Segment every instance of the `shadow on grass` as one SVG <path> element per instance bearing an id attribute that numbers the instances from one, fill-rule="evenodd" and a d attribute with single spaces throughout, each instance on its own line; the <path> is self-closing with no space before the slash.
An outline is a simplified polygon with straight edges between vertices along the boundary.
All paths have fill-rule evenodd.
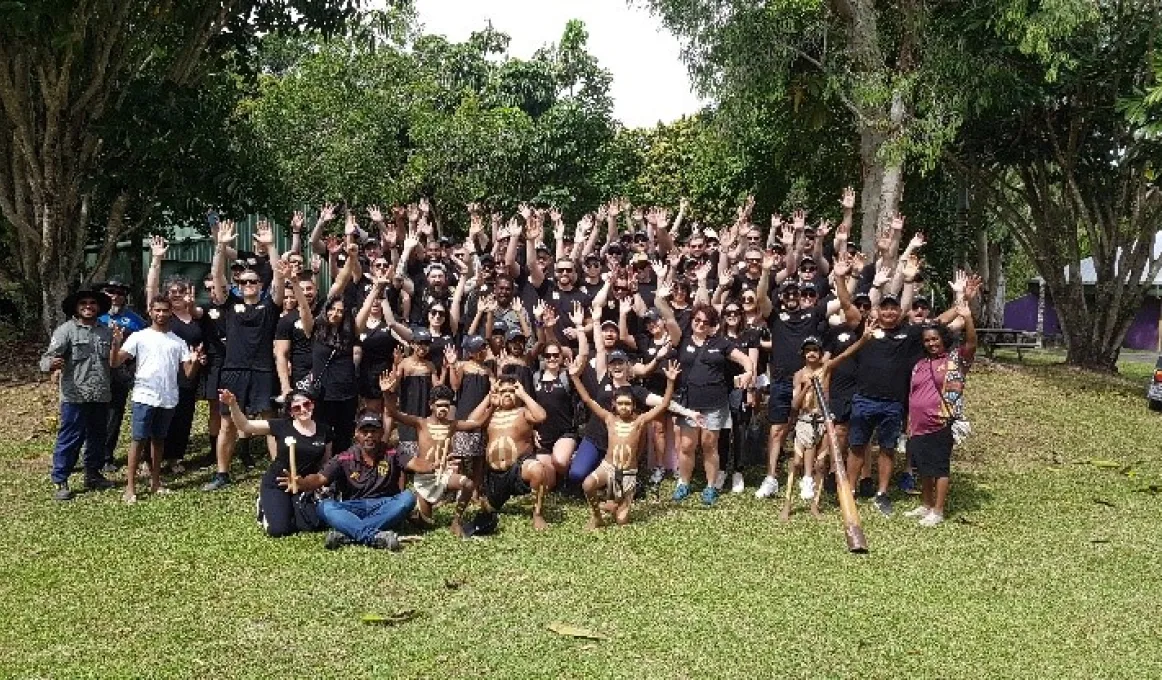
<path id="1" fill-rule="evenodd" d="M 959 473 L 954 472 L 950 479 L 950 485 L 947 502 L 947 514 L 951 517 L 964 518 L 965 515 L 989 508 L 993 505 L 994 493 L 980 480 L 978 475 L 971 473 Z"/>
<path id="2" fill-rule="evenodd" d="M 997 372 L 1006 371 L 1019 371 L 1025 375 L 1039 380 L 1069 396 L 1082 396 L 1099 392 L 1140 398 L 1145 402 L 1145 392 L 1153 372 L 1152 365 L 1121 365 L 1121 374 L 1107 374 L 1090 371 L 1066 365 L 1061 356 L 1036 357 L 1036 361 L 1028 358 L 1022 362 L 1013 357 L 1002 356 L 998 354 L 992 361 L 981 362 L 980 370 Z"/>

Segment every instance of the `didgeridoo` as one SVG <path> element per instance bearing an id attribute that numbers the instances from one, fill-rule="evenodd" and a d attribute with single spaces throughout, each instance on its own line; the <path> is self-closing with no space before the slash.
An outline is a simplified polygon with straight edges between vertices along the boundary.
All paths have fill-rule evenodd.
<path id="1" fill-rule="evenodd" d="M 845 462 L 834 427 L 833 418 L 820 379 L 812 376 L 812 382 L 818 403 L 822 411 L 827 434 L 831 446 L 836 476 L 836 490 L 849 551 L 855 553 L 866 553 L 868 549 L 857 508 L 854 499 L 853 490 L 846 473 Z"/>
<path id="2" fill-rule="evenodd" d="M 291 493 L 298 493 L 297 478 L 296 440 L 293 436 L 287 436 L 284 440 L 288 448 L 289 454 L 290 482 L 289 486 Z"/>

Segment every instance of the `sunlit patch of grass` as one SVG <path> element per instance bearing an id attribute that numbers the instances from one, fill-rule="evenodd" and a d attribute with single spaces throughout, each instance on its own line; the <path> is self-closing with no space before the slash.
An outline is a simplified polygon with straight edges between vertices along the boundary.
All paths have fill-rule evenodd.
<path id="1" fill-rule="evenodd" d="M 956 462 L 947 523 L 933 531 L 862 508 L 871 554 L 847 555 L 835 509 L 820 523 L 799 510 L 788 526 L 777 522 L 778 503 L 728 495 L 714 508 L 652 500 L 635 510 L 635 524 L 590 535 L 581 530 L 585 511 L 579 502 L 550 497 L 551 530 L 539 535 L 529 527 L 527 501 L 505 508 L 501 534 L 484 541 L 457 542 L 443 528 L 396 555 L 354 547 L 324 552 L 319 534 L 272 540 L 262 537 L 251 519 L 257 472 L 227 491 L 207 495 L 194 489 L 206 473 L 191 473 L 178 495 L 123 507 L 116 491 L 82 495 L 67 505 L 48 500 L 46 447 L 33 466 L 26 443 L 0 442 L 1 507 L 8 526 L 0 538 L 0 617 L 8 634 L 0 640 L 0 677 L 405 677 L 524 678 L 1001 677 L 1146 678 L 1162 673 L 1158 517 L 1162 516 L 1160 442 L 1162 420 L 1146 408 L 1143 393 L 1125 381 L 1041 365 L 980 365 L 970 378 L 969 413 L 976 431 Z M 389 614 L 411 608 L 420 613 L 413 621 L 383 628 L 360 622 L 363 613 Z M 610 637 L 596 641 L 557 636 L 546 628 L 553 621 L 579 625 Z M 899 495 L 899 511 L 915 502 Z"/>

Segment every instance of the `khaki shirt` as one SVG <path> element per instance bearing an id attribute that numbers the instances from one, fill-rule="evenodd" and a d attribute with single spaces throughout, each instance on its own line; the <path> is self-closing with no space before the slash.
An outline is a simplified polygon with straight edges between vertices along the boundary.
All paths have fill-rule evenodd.
<path id="1" fill-rule="evenodd" d="M 41 371 L 49 372 L 51 360 L 59 357 L 65 360 L 60 379 L 61 401 L 69 403 L 109 402 L 111 398 L 111 385 L 109 357 L 112 343 L 112 332 L 108 327 L 99 324 L 87 326 L 71 318 L 54 331 L 48 348 L 43 355 L 40 364 Z"/>

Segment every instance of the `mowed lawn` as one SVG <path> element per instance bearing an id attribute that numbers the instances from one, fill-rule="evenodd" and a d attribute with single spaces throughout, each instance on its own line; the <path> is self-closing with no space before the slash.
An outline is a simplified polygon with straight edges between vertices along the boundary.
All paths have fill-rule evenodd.
<path id="1" fill-rule="evenodd" d="M 195 490 L 209 472 L 190 473 L 175 496 L 122 506 L 118 491 L 81 495 L 69 505 L 52 502 L 47 478 L 50 437 L 0 442 L 3 531 L 0 538 L 0 677 L 132 677 L 764 678 L 768 677 L 953 678 L 1162 678 L 1162 540 L 1162 414 L 1147 411 L 1142 390 L 1148 366 L 1128 366 L 1129 377 L 1103 378 L 1035 364 L 980 366 L 970 385 L 969 406 L 975 432 L 956 464 L 948 522 L 927 530 L 898 515 L 915 501 L 898 495 L 896 516 L 886 520 L 861 503 L 870 554 L 849 555 L 833 505 L 822 523 L 799 511 L 788 526 L 777 521 L 778 504 L 728 495 L 713 509 L 702 508 L 695 496 L 678 507 L 667 500 L 646 502 L 635 511 L 632 526 L 587 535 L 582 503 L 550 496 L 550 531 L 532 532 L 526 502 L 505 508 L 500 535 L 481 541 L 457 542 L 442 528 L 398 555 L 353 547 L 326 553 L 317 534 L 272 541 L 261 536 L 252 518 L 257 471 L 227 493 L 205 494 Z M 608 638 L 595 640 L 559 636 L 547 627 L 555 622 L 583 627 Z M 415 618 L 390 626 L 366 624 L 364 614 L 390 615 L 411 610 Z M 24 392 L 6 387 L 10 409 Z"/>

